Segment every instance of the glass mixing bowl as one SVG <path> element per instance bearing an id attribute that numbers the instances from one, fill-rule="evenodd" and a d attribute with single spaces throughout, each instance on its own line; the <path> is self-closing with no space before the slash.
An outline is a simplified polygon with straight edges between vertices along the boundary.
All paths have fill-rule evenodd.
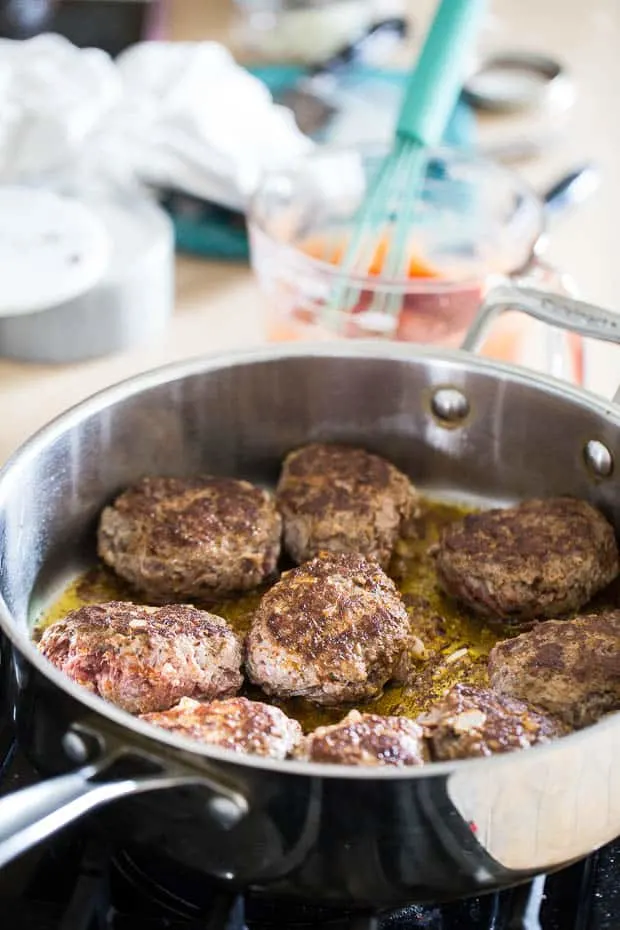
<path id="1" fill-rule="evenodd" d="M 422 177 L 413 206 L 407 202 L 407 190 L 396 184 L 382 214 L 409 208 L 411 216 L 406 260 L 397 274 L 384 272 L 388 226 L 378 226 L 365 243 L 363 260 L 345 275 L 341 265 L 353 232 L 357 211 L 375 178 L 386 150 L 349 151 L 322 147 L 284 169 L 266 175 L 252 201 L 248 219 L 252 265 L 264 299 L 266 336 L 272 340 L 385 337 L 405 341 L 458 346 L 488 289 L 507 279 L 531 273 L 532 259 L 544 233 L 544 205 L 528 185 L 508 169 L 460 150 L 439 149 L 425 153 Z M 539 334 L 534 337 L 533 323 L 520 315 L 507 315 L 498 323 L 487 344 L 487 353 L 513 360 L 519 356 L 518 344 L 527 338 L 530 351 L 546 352 Z M 389 325 L 368 310 L 387 304 L 396 310 Z M 346 296 L 337 313 L 330 312 L 330 297 L 339 286 Z"/>

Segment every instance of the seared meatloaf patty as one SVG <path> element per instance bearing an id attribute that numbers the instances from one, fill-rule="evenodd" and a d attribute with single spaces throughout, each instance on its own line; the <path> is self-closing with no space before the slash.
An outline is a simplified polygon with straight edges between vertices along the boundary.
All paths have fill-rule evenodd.
<path id="1" fill-rule="evenodd" d="M 559 722 L 532 708 L 522 701 L 498 694 L 488 690 L 458 683 L 450 689 L 437 704 L 433 705 L 429 711 L 417 718 L 431 747 L 431 754 L 434 760 L 448 760 L 472 757 L 488 756 L 534 745 L 562 735 L 565 731 Z"/>
<path id="2" fill-rule="evenodd" d="M 445 591 L 490 621 L 517 629 L 526 629 L 534 618 L 552 617 L 580 609 L 596 593 L 614 579 L 618 572 L 618 550 L 613 529 L 604 516 L 585 501 L 567 498 L 529 500 L 509 509 L 495 509 L 470 515 L 447 528 L 433 552 L 439 581 Z"/>
<path id="3" fill-rule="evenodd" d="M 166 710 L 185 696 L 210 699 L 234 694 L 242 684 L 242 643 L 223 619 L 190 606 L 174 605 L 159 608 L 139 606 L 126 601 L 83 606 L 48 627 L 39 641 L 40 651 L 59 669 L 82 686 L 132 713 Z"/>
<path id="4" fill-rule="evenodd" d="M 235 697 L 225 700 L 216 700 L 209 703 L 203 703 L 185 697 L 174 707 L 166 711 L 141 715 L 142 719 L 179 735 L 240 753 L 256 754 L 282 760 L 288 756 L 303 735 L 299 722 L 288 718 L 279 708 L 240 697 Z"/>
<path id="5" fill-rule="evenodd" d="M 363 714 L 353 709 L 339 724 L 320 727 L 302 739 L 294 753 L 296 758 L 314 762 L 373 766 L 384 765 L 401 766 L 422 765 L 427 759 L 427 753 L 422 734 L 422 729 L 413 720 L 398 716 L 382 716 L 374 714 Z"/>
<path id="6" fill-rule="evenodd" d="M 256 587 L 273 573 L 280 553 L 281 518 L 269 493 L 245 481 L 216 477 L 175 478 L 147 477 L 120 495 L 101 515 L 98 538 L 99 556 L 122 577 L 154 603 L 191 600 L 206 600 Z"/>
<path id="7" fill-rule="evenodd" d="M 489 671 L 492 687 L 500 693 L 528 700 L 565 721 L 569 726 L 580 727 L 593 723 L 606 713 L 620 708 L 620 610 L 612 610 L 605 613 L 584 615 L 573 620 L 544 622 L 513 639 L 498 643 L 492 650 L 489 657 Z"/>
<path id="8" fill-rule="evenodd" d="M 360 449 L 336 445 L 312 444 L 293 452 L 286 457 L 277 489 L 277 501 L 284 520 L 284 545 L 291 558 L 299 564 L 323 551 L 358 553 L 386 568 L 404 522 L 412 516 L 416 507 L 416 494 L 408 478 L 386 460 Z"/>
<path id="9" fill-rule="evenodd" d="M 281 697 L 302 696 L 316 703 L 326 705 L 360 701 L 378 695 L 389 680 L 404 674 L 409 648 L 422 645 L 411 638 L 410 620 L 394 584 L 375 562 L 368 562 L 357 554 L 325 554 L 282 575 L 281 580 L 264 595 L 254 615 L 246 643 L 246 667 L 249 677 L 268 694 Z"/>

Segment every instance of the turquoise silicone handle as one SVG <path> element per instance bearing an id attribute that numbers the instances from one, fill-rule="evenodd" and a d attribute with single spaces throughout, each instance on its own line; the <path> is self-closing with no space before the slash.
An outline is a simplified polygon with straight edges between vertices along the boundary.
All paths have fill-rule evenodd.
<path id="1" fill-rule="evenodd" d="M 431 147 L 440 143 L 444 130 L 461 91 L 467 60 L 476 31 L 480 24 L 485 6 L 485 0 L 441 0 L 417 62 L 407 86 L 397 125 L 397 137 Z"/>

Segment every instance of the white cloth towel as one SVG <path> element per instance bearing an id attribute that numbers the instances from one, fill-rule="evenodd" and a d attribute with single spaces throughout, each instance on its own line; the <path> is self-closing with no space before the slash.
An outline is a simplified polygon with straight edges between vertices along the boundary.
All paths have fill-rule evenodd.
<path id="1" fill-rule="evenodd" d="M 226 49 L 213 42 L 180 43 L 142 42 L 125 51 L 116 61 L 98 49 L 80 50 L 58 35 L 44 35 L 25 41 L 0 40 L 0 182 L 5 184 L 64 171 L 72 164 L 76 170 L 116 177 L 119 181 L 139 180 L 180 189 L 236 209 L 244 209 L 264 171 L 279 167 L 312 148 L 312 143 L 298 131 L 291 112 L 275 104 L 266 86 L 236 63 Z"/>

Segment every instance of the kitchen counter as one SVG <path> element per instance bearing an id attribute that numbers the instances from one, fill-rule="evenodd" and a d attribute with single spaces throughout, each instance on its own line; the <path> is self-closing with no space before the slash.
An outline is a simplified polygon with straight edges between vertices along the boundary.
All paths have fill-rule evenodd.
<path id="1" fill-rule="evenodd" d="M 572 127 L 566 142 L 522 169 L 533 185 L 541 187 L 573 167 L 594 159 L 600 168 L 603 181 L 599 192 L 571 216 L 563 217 L 554 231 L 548 258 L 573 274 L 583 297 L 620 310 L 620 263 L 617 256 L 616 222 L 620 212 L 620 119 L 614 93 L 620 85 L 620 8 L 616 0 L 593 0 L 588 5 L 576 0 L 548 0 L 539 4 L 517 0 L 492 0 L 493 17 L 484 40 L 486 45 L 506 50 L 520 47 L 557 56 L 569 67 L 577 87 L 577 98 L 570 117 Z M 5 459 L 27 436 L 65 408 L 113 382 L 156 365 L 217 350 L 259 344 L 263 339 L 258 295 L 249 269 L 233 265 L 182 258 L 178 260 L 176 313 L 164 343 L 120 356 L 77 365 L 59 367 L 0 363 L 0 459 Z M 178 0 L 170 6 L 170 33 L 177 39 L 219 38 L 225 40 L 230 37 L 230 6 L 227 0 Z M 608 346 L 587 347 L 587 381 L 594 390 L 610 396 L 620 382 L 620 348 Z M 434 5 L 426 0 L 407 0 L 418 25 L 425 23 Z"/>

